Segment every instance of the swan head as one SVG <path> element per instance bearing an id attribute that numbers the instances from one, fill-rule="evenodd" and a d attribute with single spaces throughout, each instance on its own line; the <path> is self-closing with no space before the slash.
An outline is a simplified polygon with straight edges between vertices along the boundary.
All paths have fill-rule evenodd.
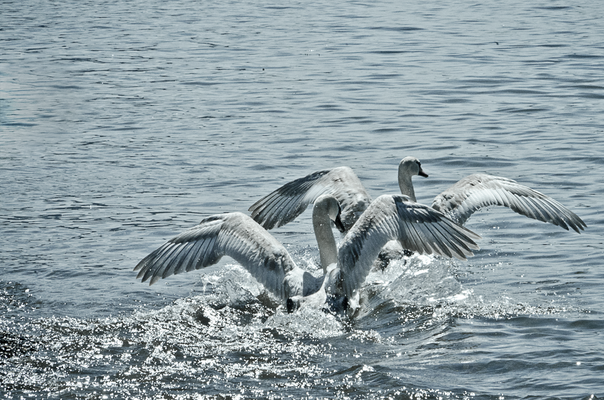
<path id="1" fill-rule="evenodd" d="M 424 177 L 428 177 L 428 175 L 422 170 L 420 161 L 414 157 L 406 157 L 401 160 L 399 165 L 398 172 L 398 181 L 400 189 L 402 194 L 408 196 L 412 202 L 417 202 L 412 182 L 412 176 L 418 175 Z"/>
<path id="2" fill-rule="evenodd" d="M 320 196 L 314 203 L 314 208 L 315 212 L 318 210 L 328 216 L 330 220 L 334 223 L 337 229 L 341 232 L 345 232 L 346 230 L 343 223 L 340 218 L 341 214 L 341 208 L 336 198 L 329 194 L 325 194 Z"/>
<path id="3" fill-rule="evenodd" d="M 402 159 L 399 165 L 399 176 L 404 175 L 409 177 L 417 175 L 428 178 L 428 174 L 427 174 L 422 170 L 420 161 L 414 157 L 409 156 Z"/>

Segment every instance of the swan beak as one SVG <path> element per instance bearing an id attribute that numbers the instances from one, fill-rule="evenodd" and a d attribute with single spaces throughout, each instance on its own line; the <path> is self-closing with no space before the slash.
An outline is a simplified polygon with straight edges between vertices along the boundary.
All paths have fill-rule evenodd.
<path id="1" fill-rule="evenodd" d="M 337 229 L 342 233 L 346 232 L 346 230 L 343 223 L 342 222 L 339 213 L 334 222 L 334 223 Z"/>
<path id="2" fill-rule="evenodd" d="M 424 172 L 421 168 L 420 166 L 419 170 L 418 175 L 423 177 L 426 178 L 430 176 Z"/>

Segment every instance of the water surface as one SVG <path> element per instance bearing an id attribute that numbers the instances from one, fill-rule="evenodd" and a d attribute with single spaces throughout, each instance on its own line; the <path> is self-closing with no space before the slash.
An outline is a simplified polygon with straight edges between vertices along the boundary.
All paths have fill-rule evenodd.
<path id="1" fill-rule="evenodd" d="M 604 98 L 602 5 L 595 1 L 572 5 L 558 1 L 465 3 L 329 2 L 116 2 L 32 2 L 2 2 L 0 82 L 0 387 L 5 398 L 512 398 L 584 398 L 604 396 L 602 229 Z M 414 180 L 419 201 L 427 203 L 444 188 L 470 173 L 483 172 L 509 177 L 553 197 L 581 216 L 589 227 L 580 235 L 496 208 L 475 214 L 466 226 L 482 235 L 481 250 L 466 263 L 417 256 L 370 275 L 364 288 L 365 306 L 354 319 L 309 311 L 289 315 L 241 268 L 225 257 L 216 267 L 170 278 L 150 287 L 134 280 L 133 266 L 166 240 L 211 214 L 246 210 L 253 202 L 286 182 L 324 168 L 352 166 L 373 196 L 397 192 L 396 166 L 406 154 L 418 157 L 430 178 Z M 316 272 L 318 256 L 308 213 L 273 232 L 303 268 Z"/>

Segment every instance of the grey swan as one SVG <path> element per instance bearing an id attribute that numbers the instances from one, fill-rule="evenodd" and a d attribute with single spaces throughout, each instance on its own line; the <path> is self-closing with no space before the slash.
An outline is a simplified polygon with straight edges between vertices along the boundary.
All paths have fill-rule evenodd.
<path id="1" fill-rule="evenodd" d="M 486 174 L 473 174 L 462 179 L 435 197 L 431 208 L 438 210 L 462 226 L 472 214 L 481 208 L 494 205 L 507 207 L 520 214 L 537 220 L 554 224 L 567 230 L 571 228 L 578 233 L 587 227 L 580 217 L 555 200 L 539 192 L 510 179 Z M 259 200 L 250 207 L 251 217 L 267 229 L 278 227 L 292 221 L 322 194 L 331 194 L 339 201 L 343 211 L 344 232 L 351 228 L 371 202 L 371 198 L 354 172 L 348 167 L 339 167 L 329 170 L 319 171 L 286 184 Z M 429 177 L 421 168 L 421 162 L 415 157 L 404 157 L 398 166 L 398 181 L 401 192 L 415 202 L 416 198 L 412 180 L 413 176 Z"/>
<path id="2" fill-rule="evenodd" d="M 171 275 L 203 268 L 215 264 L 224 256 L 229 256 L 240 264 L 271 293 L 286 303 L 288 313 L 302 307 L 327 305 L 336 310 L 345 310 L 369 274 L 372 263 L 385 243 L 391 240 L 397 240 L 407 249 L 424 254 L 435 254 L 451 258 L 465 259 L 478 249 L 476 241 L 480 236 L 455 223 L 437 210 L 411 201 L 409 197 L 401 195 L 383 195 L 372 201 L 346 235 L 338 248 L 331 227 L 331 222 L 339 223 L 341 209 L 336 197 L 324 194 L 315 199 L 313 209 L 313 224 L 323 269 L 323 276 L 317 278 L 297 266 L 284 246 L 249 216 L 238 212 L 214 215 L 204 219 L 196 226 L 174 237 L 140 261 L 134 269 L 143 283 L 149 279 L 151 284 Z"/>

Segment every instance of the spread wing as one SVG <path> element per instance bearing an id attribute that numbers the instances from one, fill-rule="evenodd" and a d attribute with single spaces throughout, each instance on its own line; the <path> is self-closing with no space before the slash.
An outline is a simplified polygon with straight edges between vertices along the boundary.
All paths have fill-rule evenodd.
<path id="1" fill-rule="evenodd" d="M 382 195 L 372 202 L 370 206 L 346 236 L 339 249 L 338 262 L 340 266 L 342 283 L 345 294 L 350 297 L 356 289 L 362 285 L 382 247 L 390 240 L 397 240 L 402 244 L 403 248 L 423 254 L 435 254 L 462 259 L 473 255 L 472 250 L 477 250 L 479 246 L 474 242 L 481 237 L 454 222 L 441 213 L 427 206 L 409 201 L 409 197 L 402 195 Z"/>
<path id="2" fill-rule="evenodd" d="M 571 228 L 579 233 L 587 226 L 577 215 L 555 200 L 526 186 L 521 185 L 510 179 L 484 174 L 475 174 L 464 178 L 440 194 L 434 199 L 432 207 L 440 211 L 462 225 L 474 212 L 483 207 L 494 205 L 507 207 L 518 213 L 537 220 L 554 224 L 567 230 Z"/>
<path id="3" fill-rule="evenodd" d="M 345 230 L 349 230 L 371 202 L 371 198 L 352 169 L 345 167 L 340 167 L 329 170 L 319 171 L 288 183 L 259 200 L 249 208 L 252 218 L 266 229 L 272 229 L 286 224 L 292 221 L 320 196 L 324 194 L 331 194 L 337 199 L 341 207 L 341 219 Z"/>
<path id="4" fill-rule="evenodd" d="M 198 225 L 171 239 L 138 263 L 134 270 L 139 272 L 136 278 L 142 278 L 142 283 L 149 279 L 151 285 L 161 278 L 210 266 L 216 263 L 225 255 L 233 258 L 250 272 L 253 277 L 279 298 L 286 299 L 293 295 L 302 294 L 301 282 L 285 278 L 298 275 L 301 270 L 295 264 L 284 246 L 258 224 L 243 213 L 218 214 L 207 218 Z"/>

